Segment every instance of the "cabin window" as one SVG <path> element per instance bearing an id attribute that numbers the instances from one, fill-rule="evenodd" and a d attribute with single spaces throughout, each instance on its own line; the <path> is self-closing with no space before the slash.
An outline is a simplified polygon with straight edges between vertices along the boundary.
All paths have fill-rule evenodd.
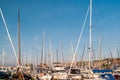
<path id="1" fill-rule="evenodd" d="M 6 70 L 6 68 L 3 68 L 3 70 Z"/>
<path id="2" fill-rule="evenodd" d="M 71 69 L 71 74 L 80 74 L 80 70 L 75 69 Z"/>

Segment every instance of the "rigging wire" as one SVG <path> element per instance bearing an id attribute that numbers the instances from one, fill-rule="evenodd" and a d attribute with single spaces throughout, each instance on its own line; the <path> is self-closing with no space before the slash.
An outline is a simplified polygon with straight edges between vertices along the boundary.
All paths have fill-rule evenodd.
<path id="1" fill-rule="evenodd" d="M 81 40 L 82 34 L 84 30 L 85 25 L 87 18 L 90 7 L 88 7 L 87 12 L 85 17 L 84 22 L 82 26 L 81 32 L 78 39 L 76 48 L 74 52 L 73 60 L 72 60 L 68 74 L 69 75 L 74 61 L 75 59 L 76 54 Z"/>
<path id="2" fill-rule="evenodd" d="M 19 67 L 17 68 L 21 67 L 20 66 L 17 55 L 16 51 L 11 38 L 7 25 L 4 17 L 2 11 L 0 7 L 0 11 L 4 25 L 5 25 L 5 30 L 6 28 L 7 34 L 9 39 L 14 53 L 17 63 Z M 23 77 L 24 80 L 23 72 L 22 74 L 23 69 L 20 70 L 20 71 Z M 21 72 L 21 70 L 22 70 L 22 71 Z"/>
<path id="3" fill-rule="evenodd" d="M 18 66 L 20 66 L 18 60 L 17 54 L 14 46 L 9 32 L 7 26 L 5 19 L 2 12 L 1 8 L 0 7 L 0 11 L 2 18 L 3 22 L 5 26 L 5 28 L 7 32 L 8 37 L 10 42 L 15 56 Z"/>

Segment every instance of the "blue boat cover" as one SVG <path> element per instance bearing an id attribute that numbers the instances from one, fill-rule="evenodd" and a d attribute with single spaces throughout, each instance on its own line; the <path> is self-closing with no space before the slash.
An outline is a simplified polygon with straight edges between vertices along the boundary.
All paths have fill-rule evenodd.
<path id="1" fill-rule="evenodd" d="M 113 72 L 113 70 L 109 69 L 99 70 L 95 69 L 94 71 L 93 69 L 93 73 L 104 73 L 100 75 L 100 78 L 107 80 L 115 80 L 114 76 L 112 74 L 108 74 L 105 72 Z"/>
<path id="2" fill-rule="evenodd" d="M 101 73 L 110 72 L 114 72 L 110 69 L 108 69 L 100 70 L 95 69 L 94 68 L 93 73 Z"/>

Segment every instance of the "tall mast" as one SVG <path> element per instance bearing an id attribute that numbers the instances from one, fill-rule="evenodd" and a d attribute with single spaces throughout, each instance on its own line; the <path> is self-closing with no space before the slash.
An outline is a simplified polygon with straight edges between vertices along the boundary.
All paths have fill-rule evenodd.
<path id="1" fill-rule="evenodd" d="M 38 64 L 38 48 L 37 43 L 38 39 L 36 35 L 35 39 L 36 45 L 36 50 L 37 48 L 35 57 L 36 59 L 35 58 L 36 63 L 36 68 Z"/>
<path id="2" fill-rule="evenodd" d="M 80 67 L 83 67 L 83 61 L 85 54 L 85 46 L 84 46 L 82 54 L 81 62 Z"/>
<path id="3" fill-rule="evenodd" d="M 4 49 L 3 47 L 3 57 L 2 55 L 3 59 L 3 61 L 2 64 L 4 68 L 4 58 L 5 54 Z"/>
<path id="4" fill-rule="evenodd" d="M 99 37 L 99 55 L 100 53 L 99 62 L 99 70 L 101 67 L 101 62 L 102 58 L 101 53 L 101 37 Z"/>
<path id="5" fill-rule="evenodd" d="M 62 48 L 62 43 L 60 43 L 60 52 L 61 56 L 60 54 L 61 63 L 64 63 L 64 58 Z"/>
<path id="6" fill-rule="evenodd" d="M 18 62 L 20 66 L 21 64 L 21 55 L 20 42 L 20 10 L 18 10 Z"/>
<path id="7" fill-rule="evenodd" d="M 42 64 L 43 61 L 42 60 L 43 60 L 44 50 L 44 42 L 45 32 L 43 32 L 42 39 L 42 49 L 41 58 L 41 66 Z"/>
<path id="8" fill-rule="evenodd" d="M 90 29 L 89 42 L 89 70 L 90 68 L 90 61 L 92 49 L 92 0 L 90 0 Z"/>
<path id="9" fill-rule="evenodd" d="M 50 53 L 51 61 L 50 59 L 51 63 L 51 67 L 53 68 L 53 57 L 51 47 L 51 40 L 50 38 L 49 43 L 50 47 L 49 45 L 50 49 Z"/>
<path id="10" fill-rule="evenodd" d="M 56 49 L 56 54 L 57 60 L 56 58 L 57 62 L 57 63 L 61 61 L 59 61 L 59 56 L 58 49 Z"/>

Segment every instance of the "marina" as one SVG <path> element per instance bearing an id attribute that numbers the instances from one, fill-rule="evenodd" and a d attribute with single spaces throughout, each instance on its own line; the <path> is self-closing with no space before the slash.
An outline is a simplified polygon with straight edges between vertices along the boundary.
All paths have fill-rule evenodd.
<path id="1" fill-rule="evenodd" d="M 120 49 L 119 49 L 119 46 L 115 44 L 115 48 L 111 48 L 111 46 L 108 46 L 108 53 L 102 51 L 102 42 L 101 42 L 101 37 L 100 36 L 98 37 L 97 43 L 95 44 L 96 37 L 94 38 L 94 37 L 97 33 L 95 33 L 94 24 L 92 23 L 96 20 L 93 19 L 94 14 L 94 8 L 95 3 L 94 2 L 95 0 L 86 0 L 89 4 L 87 4 L 87 8 L 85 9 L 86 11 L 83 11 L 86 12 L 86 14 L 84 13 L 84 19 L 80 30 L 79 29 L 74 31 L 71 29 L 74 33 L 71 34 L 74 34 L 77 33 L 78 30 L 79 36 L 77 35 L 77 43 L 76 45 L 72 43 L 69 46 L 72 46 L 69 48 L 69 50 L 65 46 L 68 46 L 68 44 L 65 44 L 68 43 L 68 41 L 69 39 L 74 40 L 74 38 L 69 38 L 69 36 L 71 37 L 73 37 L 70 35 L 68 36 L 69 39 L 67 39 L 66 35 L 62 35 L 62 36 L 65 36 L 64 38 L 66 39 L 62 41 L 66 41 L 62 43 L 62 42 L 60 42 L 60 46 L 57 49 L 53 49 L 56 45 L 55 43 L 56 43 L 57 39 L 60 39 L 58 37 L 61 37 L 61 36 L 57 36 L 55 41 L 50 38 L 50 39 L 46 38 L 46 32 L 48 36 L 50 33 L 47 33 L 48 30 L 53 30 L 50 28 L 47 30 L 41 32 L 42 35 L 40 39 L 41 40 L 41 43 L 39 43 L 40 41 L 38 41 L 39 39 L 37 36 L 35 37 L 37 34 L 32 28 L 30 32 L 30 27 L 29 28 L 27 26 L 25 33 L 29 33 L 29 34 L 34 32 L 34 37 L 35 38 L 33 42 L 34 42 L 34 44 L 32 44 L 32 42 L 29 42 L 31 36 L 32 37 L 32 34 L 29 37 L 25 37 L 27 39 L 26 42 L 24 43 L 24 41 L 25 39 L 22 39 L 23 37 L 22 35 L 24 35 L 25 36 L 21 30 L 23 30 L 23 27 L 22 26 L 24 22 L 27 24 L 29 24 L 32 25 L 33 24 L 35 25 L 36 24 L 38 24 L 37 22 L 35 24 L 31 22 L 25 22 L 25 19 L 23 18 L 24 13 L 23 14 L 21 9 L 17 9 L 18 10 L 18 14 L 17 14 L 17 27 L 16 27 L 17 30 L 16 33 L 17 35 L 14 34 L 15 36 L 18 36 L 14 38 L 13 36 L 14 30 L 12 31 L 7 23 L 8 21 L 3 7 L 3 9 L 2 8 L 0 8 L 0 17 L 2 20 L 0 20 L 0 27 L 3 27 L 4 28 L 4 32 L 2 34 L 5 33 L 4 35 L 6 34 L 5 39 L 8 40 L 9 43 L 9 46 L 7 42 L 7 47 L 10 47 L 7 50 L 6 45 L 5 46 L 3 46 L 6 41 L 1 41 L 1 38 L 0 38 L 0 80 L 120 80 Z M 61 33 L 68 33 L 66 31 L 68 31 L 69 29 L 64 32 L 64 30 L 60 31 L 60 28 L 64 28 L 64 27 L 59 27 L 59 30 L 57 31 L 56 29 L 56 33 L 54 33 L 54 35 L 57 35 Z M 82 41 L 83 35 L 87 37 L 87 41 L 85 40 Z M 65 5 L 64 4 L 60 4 L 61 2 L 60 2 L 58 0 L 59 4 L 57 5 L 56 4 L 54 4 L 55 5 L 58 6 L 60 4 L 60 5 L 64 5 L 65 8 Z M 87 24 L 87 27 L 89 27 L 89 29 L 87 31 L 84 30 L 88 28 L 85 28 Z M 79 49 L 79 46 L 84 46 L 83 49 Z M 69 4 L 69 2 L 66 2 L 71 6 L 70 4 L 74 4 L 72 2 Z M 87 3 L 81 0 L 79 1 L 86 3 Z M 31 19 L 32 21 L 34 21 L 34 18 Z M 84 32 L 86 32 L 86 35 L 84 35 Z M 85 41 L 85 44 L 83 44 L 83 41 Z M 47 3 L 45 2 L 46 4 L 49 5 L 49 3 Z M 58 34 L 56 34 L 57 32 L 60 31 Z M 61 11 L 61 9 L 56 9 Z M 44 17 L 45 20 L 47 16 Z M 47 26 L 52 22 L 52 20 L 50 20 L 51 22 Z M 37 15 L 36 11 L 34 14 L 36 14 Z M 29 44 L 32 44 L 32 47 Z M 21 16 L 23 19 L 21 20 Z M 96 44 L 97 44 L 97 48 L 96 48 Z M 72 7 L 70 8 L 71 11 Z M 45 8 L 42 10 L 47 9 Z M 53 3 L 50 3 L 50 4 L 53 4 Z M 41 4 L 42 6 L 45 6 Z M 54 24 L 57 24 L 57 23 L 54 23 Z M 49 44 L 49 45 L 46 45 L 46 44 Z M 28 47 L 31 47 L 28 49 Z M 81 5 L 83 6 L 80 2 Z M 76 10 L 74 9 L 73 11 Z M 78 3 L 76 3 L 77 5 Z M 79 7 L 78 5 L 77 7 Z M 48 16 L 50 16 L 49 14 Z M 31 17 L 30 15 L 29 17 Z M 83 18 L 83 16 L 81 18 Z M 26 27 L 25 25 L 24 27 Z M 0 30 L 2 29 L 0 28 Z M 2 36 L 0 35 L 0 37 Z M 39 44 L 41 45 L 39 46 Z M 13 64 L 11 64 L 12 62 Z M 57 2 L 54 2 L 57 3 Z M 26 15 L 27 16 L 28 14 Z M 68 14 L 66 15 L 67 16 Z M 37 18 L 38 16 L 36 18 L 39 19 Z M 41 17 L 41 18 L 44 16 Z M 77 21 L 74 21 L 77 22 Z M 42 22 L 41 22 L 42 25 Z M 70 24 L 69 22 L 68 23 Z M 104 48 L 106 49 L 105 47 Z M 14 55 L 14 58 L 13 55 Z M 97 0 L 96 1 L 97 2 Z"/>

